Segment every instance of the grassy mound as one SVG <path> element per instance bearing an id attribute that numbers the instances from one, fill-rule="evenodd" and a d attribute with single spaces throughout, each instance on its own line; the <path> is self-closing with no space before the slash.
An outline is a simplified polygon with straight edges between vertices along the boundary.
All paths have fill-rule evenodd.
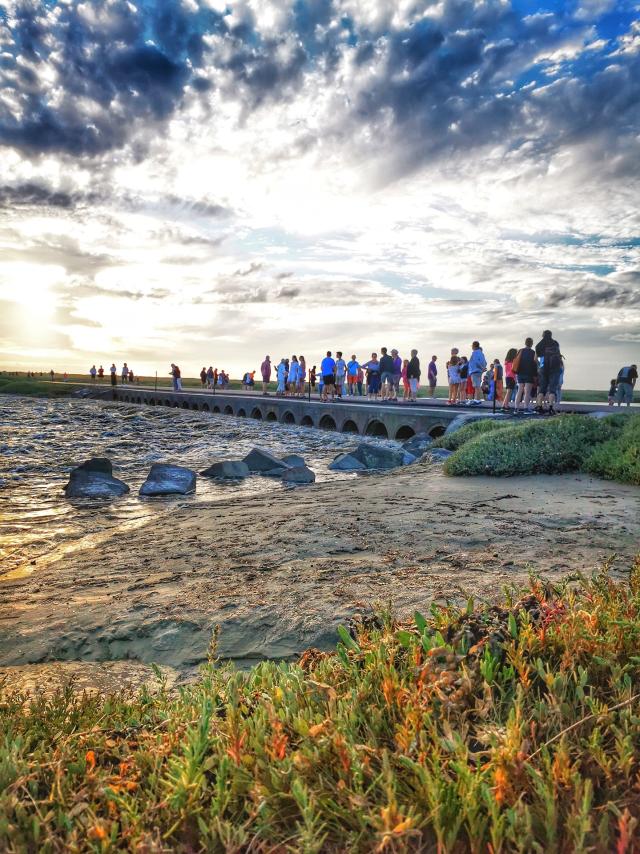
<path id="1" fill-rule="evenodd" d="M 555 851 L 632 852 L 640 821 L 640 562 L 625 583 L 615 583 L 606 572 L 554 587 L 534 581 L 517 603 L 507 599 L 502 607 L 433 608 L 428 620 L 417 613 L 413 623 L 400 625 L 387 618 L 369 620 L 351 635 L 344 630 L 337 653 L 307 652 L 298 665 L 265 663 L 245 673 L 208 666 L 197 684 L 169 693 L 74 698 L 71 692 L 29 701 L 19 695 L 5 697 L 0 708 L 0 849 L 4 851 L 95 851 L 414 852 Z"/>
<path id="2" fill-rule="evenodd" d="M 433 442 L 433 447 L 439 447 L 451 451 L 455 451 L 469 441 L 487 433 L 493 432 L 497 430 L 513 426 L 510 421 L 489 418 L 485 418 L 470 423 L 462 427 L 450 434 L 442 436 Z"/>
<path id="3" fill-rule="evenodd" d="M 589 472 L 613 479 L 640 484 L 640 415 L 614 415 L 599 420 L 577 415 L 567 415 L 555 418 L 510 425 L 499 431 L 467 435 L 452 457 L 445 462 L 444 471 L 450 475 L 490 475 L 501 476 L 543 473 L 552 474 L 575 471 Z"/>

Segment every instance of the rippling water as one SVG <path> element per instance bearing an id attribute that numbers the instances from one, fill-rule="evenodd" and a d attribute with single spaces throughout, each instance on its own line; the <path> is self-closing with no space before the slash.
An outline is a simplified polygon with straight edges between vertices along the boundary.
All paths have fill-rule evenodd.
<path id="1" fill-rule="evenodd" d="M 335 433 L 175 409 L 137 407 L 101 401 L 53 400 L 0 396 L 0 579 L 24 574 L 70 551 L 88 547 L 117 532 L 166 515 L 175 504 L 217 499 L 233 500 L 237 496 L 291 488 L 272 478 L 252 477 L 237 483 L 223 483 L 199 477 L 195 495 L 141 500 L 136 493 L 153 462 L 173 462 L 199 471 L 216 460 L 242 458 L 255 445 L 281 456 L 290 453 L 302 454 L 319 481 L 352 477 L 326 468 L 337 452 L 354 445 L 354 438 Z M 112 461 L 115 475 L 129 484 L 132 492 L 114 501 L 68 500 L 62 491 L 71 468 L 92 456 L 106 456 Z"/>

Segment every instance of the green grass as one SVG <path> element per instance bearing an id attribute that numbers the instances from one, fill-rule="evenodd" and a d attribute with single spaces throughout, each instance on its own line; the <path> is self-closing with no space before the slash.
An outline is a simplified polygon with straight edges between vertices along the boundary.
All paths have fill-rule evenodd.
<path id="1" fill-rule="evenodd" d="M 71 385 L 56 385 L 49 382 L 32 379 L 19 379 L 13 380 L 0 377 L 0 393 L 44 397 L 60 397 L 69 395 L 78 387 Z"/>
<path id="2" fill-rule="evenodd" d="M 480 428 L 474 423 L 458 431 L 468 431 L 458 440 L 457 448 L 453 447 L 456 433 L 447 438 L 450 443 L 442 445 L 456 451 L 444 464 L 445 474 L 456 476 L 483 475 L 500 476 L 559 473 L 581 471 L 624 482 L 640 484 L 640 416 L 618 414 L 599 419 L 577 415 L 565 415 L 537 421 L 528 420 L 521 424 Z"/>
<path id="3" fill-rule="evenodd" d="M 385 615 L 364 621 L 352 635 L 343 629 L 336 653 L 306 652 L 298 664 L 264 663 L 245 673 L 210 664 L 198 682 L 173 694 L 163 690 L 105 697 L 74 696 L 70 689 L 49 699 L 6 694 L 0 707 L 0 850 L 7 852 L 207 851 L 214 852 L 469 852 L 632 852 L 637 841 L 640 817 L 640 567 L 637 562 L 627 582 L 614 582 L 605 569 L 590 579 L 580 576 L 556 586 L 533 579 L 528 589 L 494 607 L 433 607 L 427 618 L 417 612 L 412 623 L 399 623 Z"/>

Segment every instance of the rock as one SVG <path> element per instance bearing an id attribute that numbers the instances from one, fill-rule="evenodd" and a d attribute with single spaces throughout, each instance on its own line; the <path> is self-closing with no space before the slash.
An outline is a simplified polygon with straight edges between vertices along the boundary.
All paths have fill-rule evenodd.
<path id="1" fill-rule="evenodd" d="M 403 443 L 402 448 L 407 452 L 418 458 L 424 454 L 430 447 L 433 441 L 432 437 L 425 433 L 418 433 Z"/>
<path id="2" fill-rule="evenodd" d="M 300 456 L 296 454 L 291 454 L 282 458 L 282 462 L 291 467 L 306 467 L 306 463 L 304 459 Z"/>
<path id="3" fill-rule="evenodd" d="M 430 461 L 435 462 L 439 462 L 443 461 L 452 455 L 453 452 L 442 448 L 431 448 L 425 455 L 426 458 L 430 458 Z"/>
<path id="4" fill-rule="evenodd" d="M 264 477 L 281 478 L 285 472 L 289 470 L 289 466 L 285 467 L 281 467 L 264 471 L 259 472 L 260 476 Z"/>
<path id="5" fill-rule="evenodd" d="M 351 454 L 343 453 L 337 456 L 328 466 L 329 470 L 348 471 L 362 471 L 366 469 L 366 466 Z"/>
<path id="6" fill-rule="evenodd" d="M 362 443 L 356 450 L 351 453 L 353 457 L 364 465 L 366 469 L 391 469 L 409 464 L 415 460 L 414 456 L 401 449 L 389 448 L 366 443 Z"/>
<path id="7" fill-rule="evenodd" d="M 261 473 L 276 469 L 284 469 L 289 468 L 287 464 L 269 452 L 258 448 L 253 448 L 243 461 L 248 467 L 251 472 L 259 472 Z"/>
<path id="8" fill-rule="evenodd" d="M 248 466 L 242 461 L 222 461 L 213 464 L 209 467 L 200 473 L 202 476 L 220 479 L 240 479 L 249 476 L 250 472 Z"/>
<path id="9" fill-rule="evenodd" d="M 139 494 L 145 496 L 154 496 L 176 494 L 188 494 L 195 491 L 196 483 L 196 473 L 184 467 L 168 464 L 157 463 L 152 465 L 146 480 L 140 488 Z"/>
<path id="10" fill-rule="evenodd" d="M 102 498 L 106 499 L 118 497 L 129 492 L 129 486 L 122 481 L 112 476 L 112 463 L 106 458 L 91 458 L 70 472 L 68 483 L 64 487 L 65 495 L 69 498 Z"/>
<path id="11" fill-rule="evenodd" d="M 301 484 L 307 484 L 315 482 L 315 473 L 306 466 L 296 466 L 284 471 L 282 475 L 282 482 Z"/>

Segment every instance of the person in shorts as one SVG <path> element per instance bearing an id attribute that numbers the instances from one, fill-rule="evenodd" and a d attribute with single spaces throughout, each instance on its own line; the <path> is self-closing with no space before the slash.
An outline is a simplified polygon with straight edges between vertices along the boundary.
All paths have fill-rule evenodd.
<path id="1" fill-rule="evenodd" d="M 386 346 L 381 348 L 380 369 L 380 377 L 381 383 L 382 399 L 392 399 L 394 394 L 394 364 L 392 356 L 388 354 Z"/>
<path id="2" fill-rule="evenodd" d="M 517 379 L 518 389 L 514 406 L 515 413 L 528 410 L 530 402 L 532 398 L 534 383 L 537 379 L 538 369 L 536 353 L 533 349 L 533 339 L 529 337 L 525 341 L 525 347 L 520 349 L 513 360 L 512 367 Z"/>
<path id="3" fill-rule="evenodd" d="M 337 397 L 341 399 L 343 395 L 343 390 L 345 382 L 347 367 L 345 360 L 343 359 L 341 351 L 337 351 L 335 363 L 335 388 Z"/>
<path id="4" fill-rule="evenodd" d="M 407 368 L 407 377 L 409 381 L 410 393 L 409 402 L 415 404 L 417 401 L 417 396 L 420 378 L 421 374 L 420 363 L 417 350 L 413 349 L 411 352 L 411 356 Z"/>
<path id="5" fill-rule="evenodd" d="M 348 392 L 349 396 L 355 396 L 356 392 L 359 371 L 360 367 L 355 355 L 352 355 L 350 360 L 347 364 L 347 376 Z"/>
<path id="6" fill-rule="evenodd" d="M 516 387 L 516 379 L 513 367 L 513 363 L 518 351 L 514 348 L 510 348 L 505 356 L 504 369 L 505 384 L 506 388 L 502 402 L 502 410 L 507 412 L 510 408 L 510 404 L 513 393 Z"/>
<path id="7" fill-rule="evenodd" d="M 321 361 L 321 373 L 323 381 L 322 400 L 326 401 L 328 398 L 329 393 L 333 402 L 335 395 L 335 377 L 336 363 L 332 356 L 331 351 L 327 351 L 326 357 Z"/>
<path id="8" fill-rule="evenodd" d="M 398 397 L 401 380 L 403 362 L 398 353 L 398 349 L 392 349 L 391 354 L 394 366 L 393 373 L 393 400 L 397 401 Z"/>
<path id="9" fill-rule="evenodd" d="M 428 366 L 428 381 L 430 392 L 430 397 L 434 398 L 436 393 L 437 379 L 438 372 L 436 363 L 437 361 L 437 356 L 432 354 L 431 360 Z"/>
<path id="10" fill-rule="evenodd" d="M 539 385 L 537 399 L 536 412 L 541 414 L 545 411 L 544 407 L 546 404 L 548 414 L 554 414 L 558 393 L 562 368 L 562 360 L 559 343 L 553 338 L 550 330 L 545 330 L 541 340 L 536 346 L 535 351 L 541 366 L 539 373 Z"/>
<path id="11" fill-rule="evenodd" d="M 482 383 L 483 373 L 487 367 L 487 362 L 479 342 L 475 340 L 472 344 L 472 352 L 468 364 L 468 375 L 472 382 L 473 390 L 473 399 L 468 401 L 467 405 L 480 406 L 482 401 Z"/>
<path id="12" fill-rule="evenodd" d="M 366 371 L 367 394 L 369 399 L 376 399 L 377 401 L 380 391 L 380 361 L 378 360 L 377 353 L 372 353 L 371 359 L 361 367 Z"/>

